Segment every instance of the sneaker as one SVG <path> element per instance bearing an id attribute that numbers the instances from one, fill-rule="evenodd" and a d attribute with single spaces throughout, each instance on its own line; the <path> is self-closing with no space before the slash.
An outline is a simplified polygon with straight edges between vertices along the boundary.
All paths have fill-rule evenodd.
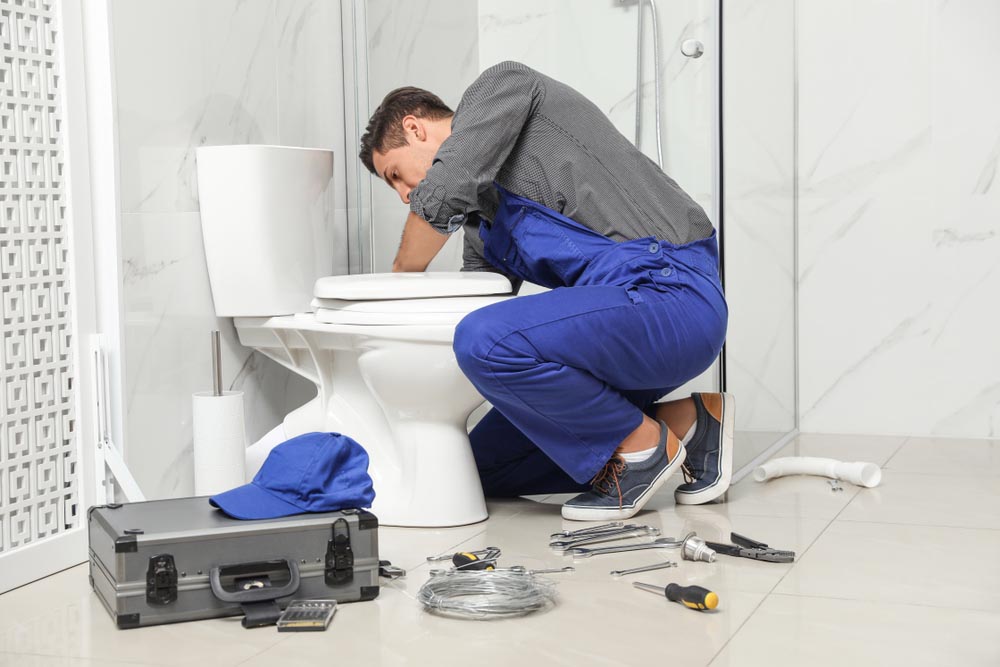
<path id="1" fill-rule="evenodd" d="M 642 508 L 669 477 L 685 461 L 685 448 L 661 421 L 661 435 L 655 451 L 647 460 L 637 463 L 628 463 L 618 456 L 613 456 L 601 471 L 593 478 L 591 490 L 575 497 L 562 505 L 562 517 L 568 520 L 597 521 L 627 519 L 639 512 Z M 669 436 L 670 443 L 676 443 L 678 448 L 672 460 L 668 460 L 666 443 Z"/>
<path id="2" fill-rule="evenodd" d="M 735 399 L 731 393 L 693 393 L 697 413 L 697 425 L 695 433 L 687 446 L 688 456 L 683 469 L 686 482 L 675 490 L 676 503 L 690 505 L 707 503 L 721 497 L 730 486 L 732 474 L 735 410 Z"/>

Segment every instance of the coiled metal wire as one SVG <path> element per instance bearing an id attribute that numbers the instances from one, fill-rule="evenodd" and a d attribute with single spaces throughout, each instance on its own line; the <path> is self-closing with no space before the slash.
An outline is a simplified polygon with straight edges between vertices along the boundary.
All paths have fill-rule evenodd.
<path id="1" fill-rule="evenodd" d="M 555 593 L 555 582 L 536 576 L 526 570 L 498 569 L 491 571 L 448 570 L 435 572 L 417 593 L 417 600 L 429 611 L 448 616 L 480 620 L 484 619 L 524 615 L 543 609 L 554 603 Z"/>

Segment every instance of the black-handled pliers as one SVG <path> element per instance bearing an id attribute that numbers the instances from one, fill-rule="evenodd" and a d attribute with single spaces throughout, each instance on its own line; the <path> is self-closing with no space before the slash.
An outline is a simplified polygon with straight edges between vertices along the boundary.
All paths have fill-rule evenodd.
<path id="1" fill-rule="evenodd" d="M 724 544 L 712 542 L 706 542 L 707 546 L 721 554 L 758 560 L 768 562 L 787 563 L 794 562 L 795 555 L 794 551 L 769 548 L 767 544 L 753 540 L 733 532 L 730 537 L 734 544 Z"/>

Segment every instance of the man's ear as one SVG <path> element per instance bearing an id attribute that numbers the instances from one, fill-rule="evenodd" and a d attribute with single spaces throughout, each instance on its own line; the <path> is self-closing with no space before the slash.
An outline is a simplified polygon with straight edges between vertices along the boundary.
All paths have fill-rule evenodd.
<path id="1" fill-rule="evenodd" d="M 405 133 L 408 135 L 412 135 L 418 140 L 423 142 L 426 138 L 426 131 L 420 119 L 411 114 L 404 117 L 401 122 Z"/>

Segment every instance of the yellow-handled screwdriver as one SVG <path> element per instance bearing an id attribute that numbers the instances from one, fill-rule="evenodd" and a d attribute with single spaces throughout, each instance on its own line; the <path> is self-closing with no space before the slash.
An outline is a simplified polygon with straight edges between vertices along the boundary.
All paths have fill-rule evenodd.
<path id="1" fill-rule="evenodd" d="M 475 552 L 457 552 L 452 558 L 452 562 L 456 570 L 484 570 L 489 571 L 495 569 L 496 559 L 482 558 Z"/>
<path id="2" fill-rule="evenodd" d="M 431 562 L 450 560 L 454 566 L 456 570 L 494 570 L 497 565 L 497 561 L 501 554 L 501 550 L 496 547 L 487 547 L 486 549 L 475 551 L 458 552 L 452 555 L 430 556 L 426 559 Z"/>
<path id="3" fill-rule="evenodd" d="M 663 594 L 668 600 L 680 603 L 691 609 L 703 611 L 715 609 L 718 605 L 719 600 L 717 594 L 697 585 L 683 586 L 674 583 L 668 584 L 666 588 L 639 582 L 633 582 L 634 587 L 657 594 Z"/>

